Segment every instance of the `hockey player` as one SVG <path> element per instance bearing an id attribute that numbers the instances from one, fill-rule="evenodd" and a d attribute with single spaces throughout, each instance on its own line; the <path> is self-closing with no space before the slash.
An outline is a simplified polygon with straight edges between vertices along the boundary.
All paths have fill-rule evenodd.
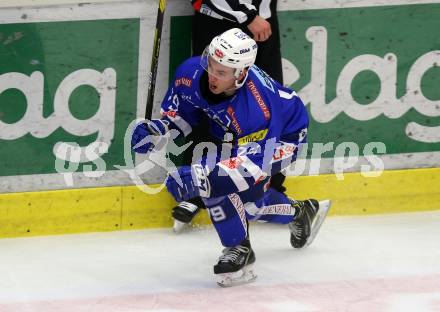
<path id="1" fill-rule="evenodd" d="M 280 37 L 277 12 L 277 0 L 249 0 L 247 4 L 234 0 L 191 0 L 195 13 L 193 17 L 192 34 L 192 56 L 201 55 L 206 47 L 214 37 L 232 28 L 239 28 L 257 41 L 258 51 L 255 62 L 258 67 L 268 73 L 270 77 L 283 84 L 281 51 L 280 46 Z M 187 228 L 197 213 L 206 206 L 199 196 L 179 203 L 171 210 L 174 221 L 173 231 L 178 233 Z M 186 143 L 192 141 L 192 146 L 204 141 L 212 141 L 206 122 L 201 122 L 186 139 Z M 270 186 L 280 192 L 285 192 L 284 182 L 286 177 L 280 172 L 271 177 Z M 182 158 L 184 164 L 189 165 L 192 161 L 192 149 L 188 148 Z"/>
<path id="2" fill-rule="evenodd" d="M 239 29 L 233 28 L 214 38 L 202 56 L 190 58 L 180 66 L 162 104 L 162 118 L 141 123 L 136 126 L 132 138 L 132 145 L 135 152 L 146 153 L 154 149 L 153 136 L 162 136 L 172 129 L 185 136 L 205 117 L 209 118 L 211 134 L 218 139 L 218 144 L 209 146 L 208 152 L 195 155 L 192 165 L 179 168 L 178 172 L 169 174 L 166 182 L 167 188 L 177 201 L 184 201 L 197 196 L 202 198 L 208 210 L 212 222 L 225 249 L 214 267 L 214 272 L 220 286 L 230 286 L 251 281 L 256 277 L 250 266 L 255 262 L 255 255 L 250 243 L 248 231 L 248 220 L 287 224 L 290 231 L 290 243 L 295 248 L 301 248 L 311 243 L 318 231 L 330 207 L 330 201 L 319 202 L 313 199 L 302 201 L 289 199 L 286 195 L 268 187 L 271 176 L 281 171 L 295 161 L 300 145 L 306 141 L 308 122 L 307 111 L 296 93 L 273 80 L 264 72 L 254 65 L 257 49 L 256 42 Z"/>

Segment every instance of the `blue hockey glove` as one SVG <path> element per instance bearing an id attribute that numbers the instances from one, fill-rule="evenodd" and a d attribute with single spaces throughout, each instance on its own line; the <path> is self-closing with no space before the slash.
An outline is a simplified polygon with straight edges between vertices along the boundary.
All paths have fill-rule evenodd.
<path id="1" fill-rule="evenodd" d="M 131 146 L 135 152 L 140 153 L 147 153 L 151 151 L 154 147 L 153 138 L 152 136 L 160 136 L 165 134 L 168 129 L 165 123 L 161 120 L 144 120 L 137 125 L 132 135 L 131 142 Z"/>
<path id="2" fill-rule="evenodd" d="M 168 190 L 173 196 L 177 202 L 185 201 L 200 195 L 199 188 L 195 183 L 192 177 L 192 170 L 191 166 L 183 166 L 178 169 L 178 171 L 173 173 L 169 175 L 166 181 L 166 186 Z M 180 181 L 178 180 L 180 176 Z"/>

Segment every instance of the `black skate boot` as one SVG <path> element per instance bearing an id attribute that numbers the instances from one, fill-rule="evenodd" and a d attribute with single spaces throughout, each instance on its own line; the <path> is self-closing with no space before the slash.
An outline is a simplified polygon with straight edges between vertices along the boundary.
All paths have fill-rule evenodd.
<path id="1" fill-rule="evenodd" d="M 223 254 L 219 257 L 219 261 L 214 267 L 214 273 L 217 278 L 217 282 L 219 286 L 226 287 L 234 286 L 250 282 L 256 279 L 257 276 L 253 273 L 252 265 L 255 261 L 255 255 L 248 240 L 246 240 L 240 244 L 234 247 L 228 247 L 223 250 Z"/>
<path id="2" fill-rule="evenodd" d="M 292 205 L 296 211 L 294 220 L 288 224 L 291 234 L 290 240 L 291 244 L 294 248 L 301 248 L 310 245 L 316 236 L 331 206 L 331 202 L 327 200 L 319 202 L 313 199 L 302 201 L 292 201 Z"/>
<path id="3" fill-rule="evenodd" d="M 184 229 L 188 227 L 192 220 L 197 214 L 200 210 L 203 203 L 200 198 L 193 199 L 186 201 L 180 202 L 177 206 L 172 209 L 172 216 L 174 219 L 174 223 L 173 228 L 174 232 L 179 233 L 183 231 Z"/>

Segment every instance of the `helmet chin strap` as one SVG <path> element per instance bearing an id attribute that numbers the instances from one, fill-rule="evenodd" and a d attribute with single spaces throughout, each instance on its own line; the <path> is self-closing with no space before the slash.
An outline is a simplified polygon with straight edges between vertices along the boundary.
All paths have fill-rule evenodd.
<path id="1" fill-rule="evenodd" d="M 236 69 L 234 75 L 236 79 L 234 85 L 234 87 L 227 89 L 224 91 L 222 92 L 226 93 L 237 90 L 237 89 L 241 88 L 244 84 L 248 76 L 248 71 L 247 71 L 245 76 L 239 83 L 238 80 L 239 76 L 241 75 L 244 70 L 245 69 Z"/>
<path id="2" fill-rule="evenodd" d="M 239 81 L 238 83 L 238 77 L 240 76 L 244 69 L 237 69 L 235 75 L 235 76 L 237 79 L 235 81 L 235 86 L 237 90 L 238 88 L 242 87 L 246 80 L 248 76 L 248 71 L 246 71 L 245 78 L 244 76 L 240 83 Z"/>

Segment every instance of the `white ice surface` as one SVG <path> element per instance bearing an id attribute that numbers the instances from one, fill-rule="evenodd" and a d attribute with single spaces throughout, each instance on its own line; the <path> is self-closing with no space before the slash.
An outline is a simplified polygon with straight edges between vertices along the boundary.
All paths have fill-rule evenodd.
<path id="1" fill-rule="evenodd" d="M 253 284 L 225 290 L 218 288 L 212 274 L 212 267 L 222 249 L 215 231 L 210 227 L 194 230 L 177 235 L 169 229 L 85 234 L 0 240 L 0 312 L 36 311 L 206 311 L 208 306 L 210 311 L 237 311 L 236 306 L 242 311 L 277 311 L 422 311 L 440 311 L 440 211 L 431 212 L 361 217 L 329 217 L 312 245 L 303 250 L 294 250 L 290 246 L 287 226 L 263 224 L 251 224 L 251 241 L 257 257 L 255 268 L 258 278 Z"/>

